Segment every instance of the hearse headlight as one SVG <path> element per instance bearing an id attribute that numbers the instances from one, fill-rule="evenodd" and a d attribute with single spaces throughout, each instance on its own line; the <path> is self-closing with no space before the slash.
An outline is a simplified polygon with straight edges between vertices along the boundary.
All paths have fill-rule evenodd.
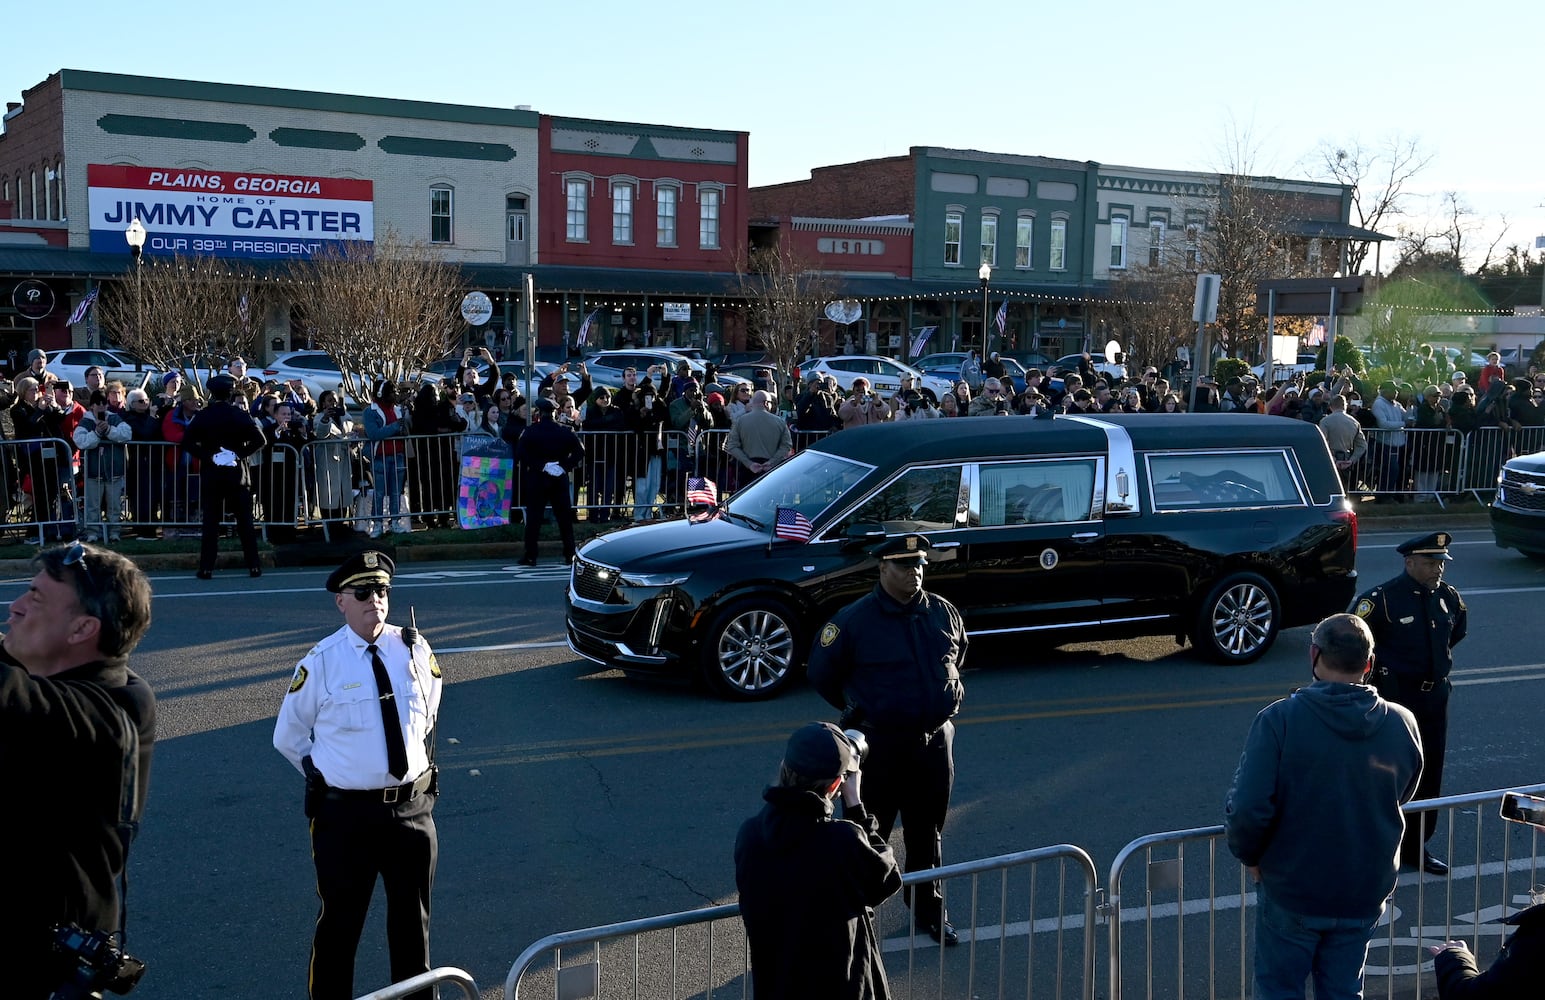
<path id="1" fill-rule="evenodd" d="M 691 572 L 665 573 L 632 573 L 624 571 L 619 574 L 619 580 L 623 585 L 644 588 L 659 588 L 679 585 L 687 581 L 691 577 Z"/>

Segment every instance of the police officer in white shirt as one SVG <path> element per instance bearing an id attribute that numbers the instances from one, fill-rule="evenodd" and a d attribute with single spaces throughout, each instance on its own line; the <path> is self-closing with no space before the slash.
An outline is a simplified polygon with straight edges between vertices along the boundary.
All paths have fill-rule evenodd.
<path id="1" fill-rule="evenodd" d="M 352 998 L 354 959 L 378 876 L 385 886 L 391 978 L 396 983 L 429 970 L 429 913 L 439 843 L 431 811 L 438 791 L 433 742 L 442 688 L 441 671 L 432 651 L 416 630 L 386 624 L 394 562 L 385 553 L 369 550 L 352 555 L 325 583 L 346 621 L 343 627 L 319 643 L 299 662 L 278 716 L 273 745 L 306 776 L 306 801 L 320 901 L 308 976 L 311 1000 Z M 413 996 L 430 1000 L 432 987 Z"/>

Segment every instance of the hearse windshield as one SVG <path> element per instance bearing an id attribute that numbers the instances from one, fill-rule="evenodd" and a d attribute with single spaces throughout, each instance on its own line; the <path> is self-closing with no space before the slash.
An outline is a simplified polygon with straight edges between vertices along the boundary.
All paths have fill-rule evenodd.
<path id="1" fill-rule="evenodd" d="M 757 528 L 770 530 L 778 507 L 793 508 L 813 523 L 823 511 L 838 501 L 870 472 L 874 467 L 813 450 L 805 450 L 774 468 L 734 494 L 724 507 L 727 516 Z"/>

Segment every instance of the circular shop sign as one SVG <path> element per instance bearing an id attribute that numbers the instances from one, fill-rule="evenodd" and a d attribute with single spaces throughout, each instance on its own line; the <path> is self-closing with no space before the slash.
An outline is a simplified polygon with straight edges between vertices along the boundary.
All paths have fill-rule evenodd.
<path id="1" fill-rule="evenodd" d="M 51 288 L 40 280 L 29 279 L 19 282 L 14 288 L 12 297 L 13 305 L 23 318 L 34 320 L 40 320 L 51 314 L 55 305 L 55 297 Z"/>
<path id="2" fill-rule="evenodd" d="M 486 294 L 479 291 L 474 291 L 467 294 L 463 299 L 461 305 L 461 313 L 466 322 L 475 327 L 485 325 L 490 321 L 493 311 L 492 302 Z"/>

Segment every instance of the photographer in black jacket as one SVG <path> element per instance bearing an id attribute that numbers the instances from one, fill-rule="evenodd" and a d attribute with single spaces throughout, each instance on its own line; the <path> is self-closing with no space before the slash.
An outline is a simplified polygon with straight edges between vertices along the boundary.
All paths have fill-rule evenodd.
<path id="1" fill-rule="evenodd" d="M 761 1000 L 785 998 L 883 998 L 889 994 L 872 910 L 900 888 L 901 878 L 893 853 L 860 800 L 860 750 L 840 730 L 828 723 L 812 723 L 794 732 L 787 745 L 777 783 L 764 789 L 765 807 L 740 827 L 734 853 L 741 911 L 750 945 L 754 995 Z M 840 792 L 844 805 L 843 820 L 833 819 L 833 799 Z"/>
<path id="2" fill-rule="evenodd" d="M 24 593 L 11 604 L 6 634 L 0 649 L 0 757 L 7 765 L 9 791 L 17 805 L 0 826 L 0 856 L 10 861 L 6 887 L 0 898 L 0 968 L 5 969 L 3 995 L 14 1000 L 39 1000 L 67 982 L 76 963 L 53 950 L 57 926 L 73 924 L 88 933 L 120 930 L 121 901 L 116 881 L 124 870 L 130 833 L 124 818 L 138 822 L 146 795 L 156 718 L 155 699 L 150 687 L 127 667 L 127 658 L 151 623 L 151 587 L 135 565 L 114 552 L 78 543 L 44 550 L 32 560 L 37 573 Z M 127 755 L 137 741 L 137 756 Z"/>

